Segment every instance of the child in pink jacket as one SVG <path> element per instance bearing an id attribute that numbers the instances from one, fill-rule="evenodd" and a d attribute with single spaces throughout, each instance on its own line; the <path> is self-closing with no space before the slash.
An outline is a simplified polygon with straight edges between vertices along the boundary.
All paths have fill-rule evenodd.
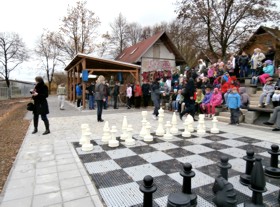
<path id="1" fill-rule="evenodd" d="M 210 100 L 210 104 L 208 106 L 208 110 L 207 110 L 209 113 L 210 114 L 210 118 L 215 115 L 215 108 L 216 106 L 220 106 L 222 103 L 222 95 L 218 88 L 215 88 L 213 92 Z"/>

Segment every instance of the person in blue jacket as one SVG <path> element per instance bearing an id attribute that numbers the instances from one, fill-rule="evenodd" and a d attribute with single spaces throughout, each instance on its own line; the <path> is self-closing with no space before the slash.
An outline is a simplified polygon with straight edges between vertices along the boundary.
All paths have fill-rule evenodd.
<path id="1" fill-rule="evenodd" d="M 237 91 L 237 88 L 235 87 L 233 87 L 231 93 L 228 95 L 226 103 L 227 103 L 227 106 L 230 110 L 230 124 L 239 125 L 240 105 L 241 107 L 241 98 Z"/>
<path id="2" fill-rule="evenodd" d="M 76 86 L 76 91 L 77 105 L 78 109 L 81 105 L 82 101 L 82 92 L 81 83 L 78 83 Z"/>

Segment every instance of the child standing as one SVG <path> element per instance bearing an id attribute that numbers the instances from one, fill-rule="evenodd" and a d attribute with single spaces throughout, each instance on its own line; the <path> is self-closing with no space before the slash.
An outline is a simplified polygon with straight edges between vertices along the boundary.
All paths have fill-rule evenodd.
<path id="1" fill-rule="evenodd" d="M 241 98 L 237 91 L 237 88 L 235 87 L 233 87 L 230 94 L 228 95 L 227 100 L 227 106 L 230 110 L 230 119 L 231 117 L 230 124 L 232 124 L 239 125 L 239 121 L 240 109 L 239 110 L 241 103 Z"/>

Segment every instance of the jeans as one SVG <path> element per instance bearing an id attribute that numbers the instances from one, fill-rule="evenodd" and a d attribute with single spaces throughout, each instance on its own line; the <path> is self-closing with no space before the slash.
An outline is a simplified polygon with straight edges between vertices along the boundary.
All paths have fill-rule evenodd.
<path id="1" fill-rule="evenodd" d="M 98 121 L 102 119 L 101 117 L 102 115 L 103 104 L 103 100 L 96 100 L 97 104 L 97 119 Z"/>
<path id="2" fill-rule="evenodd" d="M 153 100 L 154 106 L 154 110 L 153 115 L 158 116 L 159 112 L 158 111 L 160 108 L 160 100 L 159 99 L 155 99 Z"/>
<path id="3" fill-rule="evenodd" d="M 93 95 L 89 95 L 89 109 L 94 109 L 95 108 L 94 105 L 94 101 L 95 97 Z"/>
<path id="4" fill-rule="evenodd" d="M 251 77 L 255 76 L 256 74 L 256 69 L 251 69 Z"/>
<path id="5" fill-rule="evenodd" d="M 273 93 L 273 92 L 268 93 L 264 92 L 263 92 L 260 97 L 259 102 L 259 103 L 261 106 L 265 97 L 266 97 L 265 105 L 266 104 L 267 106 L 270 102 L 271 97 Z"/>
<path id="6" fill-rule="evenodd" d="M 229 123 L 234 124 L 240 123 L 239 122 L 239 118 L 240 112 L 239 108 L 237 109 L 232 109 L 231 107 L 230 112 L 230 116 L 231 122 Z"/>
<path id="7" fill-rule="evenodd" d="M 104 103 L 103 102 L 104 108 L 105 109 L 107 109 L 108 105 L 108 96 L 106 96 L 106 98 L 104 99 L 106 99 Z"/>
<path id="8" fill-rule="evenodd" d="M 252 78 L 251 83 L 255 85 L 257 85 L 259 77 L 257 76 L 252 76 Z"/>
<path id="9" fill-rule="evenodd" d="M 240 68 L 240 77 L 247 77 L 248 75 L 248 67 L 245 65 L 241 65 Z"/>

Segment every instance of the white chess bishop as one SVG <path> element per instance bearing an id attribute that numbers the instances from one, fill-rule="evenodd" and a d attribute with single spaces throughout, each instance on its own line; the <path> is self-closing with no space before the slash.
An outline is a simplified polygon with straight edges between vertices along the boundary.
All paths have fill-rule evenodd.
<path id="1" fill-rule="evenodd" d="M 174 111 L 172 118 L 172 123 L 171 121 L 172 124 L 172 128 L 171 126 L 170 133 L 173 134 L 178 134 L 178 130 L 177 119 L 176 113 Z"/>
<path id="2" fill-rule="evenodd" d="M 136 143 L 134 139 L 132 137 L 132 133 L 133 129 L 131 124 L 129 124 L 127 128 L 127 131 L 128 135 L 126 140 L 125 141 L 125 145 L 130 146 L 137 144 Z"/>
<path id="3" fill-rule="evenodd" d="M 107 144 L 110 139 L 111 139 L 111 135 L 110 131 L 109 122 L 107 121 L 106 120 L 103 128 L 103 135 L 101 140 L 102 142 Z"/>
<path id="4" fill-rule="evenodd" d="M 127 117 L 125 116 L 124 115 L 122 126 L 122 133 L 120 139 L 122 140 L 126 140 L 128 135 L 127 132 L 128 125 L 127 121 Z"/>

